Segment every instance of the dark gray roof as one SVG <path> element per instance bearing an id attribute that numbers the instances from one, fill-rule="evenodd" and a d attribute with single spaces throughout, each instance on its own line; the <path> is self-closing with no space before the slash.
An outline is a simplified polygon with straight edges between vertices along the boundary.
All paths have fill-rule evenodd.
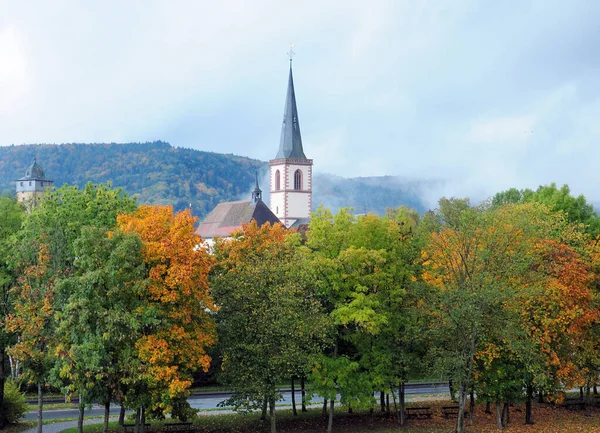
<path id="1" fill-rule="evenodd" d="M 29 180 L 35 180 L 50 181 L 50 179 L 46 179 L 44 171 L 41 166 L 37 164 L 36 160 L 34 158 L 34 162 L 27 168 L 26 175 L 18 180 L 20 181 Z"/>
<path id="2" fill-rule="evenodd" d="M 228 237 L 236 230 L 241 228 L 242 224 L 250 223 L 254 219 L 260 227 L 267 222 L 273 224 L 281 222 L 263 201 L 259 199 L 255 202 L 252 200 L 247 200 L 221 203 L 216 206 L 199 225 L 195 233 L 206 239 L 210 239 L 214 237 Z"/>
<path id="3" fill-rule="evenodd" d="M 275 159 L 286 158 L 307 159 L 303 151 L 296 102 L 291 64 L 290 62 L 289 78 L 287 92 L 281 136 L 280 143 L 280 147 Z"/>

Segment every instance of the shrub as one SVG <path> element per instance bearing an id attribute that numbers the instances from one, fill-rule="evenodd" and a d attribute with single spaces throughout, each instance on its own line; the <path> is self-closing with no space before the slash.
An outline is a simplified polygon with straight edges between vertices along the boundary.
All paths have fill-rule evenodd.
<path id="1" fill-rule="evenodd" d="M 24 417 L 28 410 L 28 405 L 24 394 L 20 392 L 19 388 L 13 380 L 6 380 L 4 388 L 4 413 L 8 423 L 13 423 Z"/>

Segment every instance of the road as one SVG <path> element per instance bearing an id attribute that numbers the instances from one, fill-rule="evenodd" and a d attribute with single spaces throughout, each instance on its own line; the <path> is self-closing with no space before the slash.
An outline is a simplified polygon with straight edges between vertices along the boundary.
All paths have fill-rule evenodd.
<path id="1" fill-rule="evenodd" d="M 217 408 L 220 402 L 229 398 L 232 394 L 228 392 L 205 392 L 191 395 L 188 401 L 193 409 L 212 409 Z M 448 393 L 448 383 L 427 383 L 419 384 L 415 383 L 406 385 L 406 395 L 435 394 Z M 43 415 L 45 419 L 70 418 L 78 417 L 78 411 L 75 409 L 58 409 L 56 410 L 45 410 Z M 91 410 L 86 410 L 85 415 L 102 417 L 104 414 L 104 408 L 97 406 L 93 406 Z M 278 402 L 278 404 L 291 404 L 291 391 L 283 392 L 283 399 Z M 26 415 L 25 420 L 31 420 L 36 419 L 36 412 L 31 412 Z M 111 415 L 117 414 L 120 408 L 116 404 L 111 407 Z M 301 393 L 296 390 L 296 403 L 301 402 Z"/>

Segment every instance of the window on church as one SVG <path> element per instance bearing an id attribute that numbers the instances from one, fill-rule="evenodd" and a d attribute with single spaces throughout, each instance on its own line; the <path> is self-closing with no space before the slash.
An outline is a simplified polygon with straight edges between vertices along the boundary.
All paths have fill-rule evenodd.
<path id="1" fill-rule="evenodd" d="M 280 186 L 280 171 L 278 170 L 276 170 L 275 175 L 275 190 L 277 191 L 281 189 Z"/>
<path id="2" fill-rule="evenodd" d="M 294 190 L 302 190 L 302 173 L 299 169 L 295 171 L 294 176 Z"/>
<path id="3" fill-rule="evenodd" d="M 23 182 L 20 182 L 20 186 L 23 186 Z"/>
<path id="4" fill-rule="evenodd" d="M 33 185 L 32 184 L 31 180 L 30 182 L 29 180 L 29 186 Z"/>

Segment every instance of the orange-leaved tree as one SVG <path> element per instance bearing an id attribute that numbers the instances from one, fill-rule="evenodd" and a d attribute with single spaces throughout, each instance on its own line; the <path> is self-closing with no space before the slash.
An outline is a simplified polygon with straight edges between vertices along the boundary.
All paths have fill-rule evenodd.
<path id="1" fill-rule="evenodd" d="M 6 327 L 9 332 L 17 333 L 19 337 L 17 343 L 9 349 L 9 353 L 17 360 L 26 365 L 25 376 L 29 382 L 37 384 L 38 396 L 37 432 L 42 433 L 42 411 L 43 407 L 42 390 L 54 360 L 52 351 L 54 326 L 53 327 L 54 313 L 53 303 L 54 293 L 54 276 L 49 270 L 50 257 L 47 244 L 42 240 L 39 244 L 37 263 L 26 266 L 22 272 L 13 291 L 16 296 L 13 313 L 9 314 L 6 320 Z"/>
<path id="2" fill-rule="evenodd" d="M 151 402 L 139 395 L 129 396 L 130 405 L 140 407 L 151 403 L 154 408 L 164 412 L 172 410 L 174 402 L 184 396 L 191 383 L 191 373 L 201 368 L 207 371 L 211 360 L 205 349 L 216 342 L 215 325 L 210 313 L 216 310 L 209 292 L 208 275 L 213 259 L 202 246 L 202 239 L 194 233 L 194 218 L 188 210 L 174 214 L 171 206 L 152 206 L 142 205 L 132 214 L 118 216 L 118 224 L 122 231 L 136 233 L 143 242 L 143 256 L 148 268 L 147 284 L 140 295 L 144 301 L 141 308 L 142 332 L 136 344 L 140 363 L 141 388 L 152 398 Z"/>

